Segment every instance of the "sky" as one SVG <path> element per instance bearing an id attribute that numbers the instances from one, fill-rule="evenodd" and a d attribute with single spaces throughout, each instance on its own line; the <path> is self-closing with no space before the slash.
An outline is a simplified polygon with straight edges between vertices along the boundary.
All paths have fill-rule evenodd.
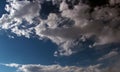
<path id="1" fill-rule="evenodd" d="M 120 12 L 119 14 L 120 8 L 120 1 L 118 0 L 63 0 L 1 0 L 0 3 L 0 72 L 119 72 L 120 61 L 119 56 L 120 58 L 120 24 L 119 26 L 120 20 Z"/>

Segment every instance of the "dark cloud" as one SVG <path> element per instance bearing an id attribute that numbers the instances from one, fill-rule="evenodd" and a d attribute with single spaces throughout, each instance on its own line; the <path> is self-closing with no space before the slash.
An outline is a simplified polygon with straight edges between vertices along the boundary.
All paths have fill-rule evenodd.
<path id="1" fill-rule="evenodd" d="M 45 2 L 41 4 L 40 17 L 43 19 L 47 19 L 47 16 L 51 13 L 59 13 L 59 9 L 58 5 L 54 4 L 54 6 L 52 1 L 45 1 Z"/>

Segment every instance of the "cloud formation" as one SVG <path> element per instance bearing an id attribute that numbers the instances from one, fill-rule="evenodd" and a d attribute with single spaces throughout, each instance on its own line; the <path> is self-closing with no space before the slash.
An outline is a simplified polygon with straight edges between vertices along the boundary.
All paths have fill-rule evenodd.
<path id="1" fill-rule="evenodd" d="M 84 67 L 76 66 L 68 66 L 54 65 L 48 65 L 34 64 L 19 64 L 15 63 L 3 64 L 4 63 L 0 64 L 0 65 L 12 68 L 16 68 L 16 72 L 119 72 L 120 70 L 119 69 L 120 63 L 119 59 L 114 63 L 113 64 L 106 66 L 108 67 L 104 66 L 102 68 L 102 64 L 92 65 Z"/>
<path id="2" fill-rule="evenodd" d="M 111 58 L 120 54 L 116 51 L 114 50 L 110 52 L 102 57 L 101 57 L 98 59 L 99 61 Z"/>
<path id="3" fill-rule="evenodd" d="M 20 64 L 13 63 L 7 64 L 2 63 L 1 65 L 3 65 L 9 67 L 15 67 L 15 68 L 19 67 Z"/>
<path id="4" fill-rule="evenodd" d="M 103 72 L 120 72 L 120 68 L 119 70 L 120 65 L 120 61 L 119 57 L 117 61 L 116 59 L 116 62 L 107 67 L 103 69 Z"/>
<path id="5" fill-rule="evenodd" d="M 60 47 L 58 51 L 55 52 L 55 56 L 60 55 L 64 55 L 68 56 L 79 51 L 80 48 L 83 47 L 81 42 L 85 42 L 87 38 L 88 39 L 89 39 L 94 36 L 95 41 L 92 46 L 108 44 L 110 43 L 119 42 L 120 40 L 120 24 L 119 26 L 120 20 L 120 11 L 118 5 L 119 7 L 119 0 L 107 0 L 95 3 L 94 1 L 88 0 L 52 0 L 52 2 L 48 0 L 35 0 L 31 2 L 26 0 L 21 0 L 23 1 L 17 0 L 7 0 L 8 3 L 5 8 L 8 13 L 3 15 L 0 19 L 0 25 L 1 29 L 6 29 L 11 31 L 19 36 L 24 36 L 29 38 L 34 35 L 35 36 L 39 36 L 39 39 L 43 39 L 45 38 L 49 39 Z M 41 11 L 42 7 L 41 5 L 46 2 L 48 2 L 52 3 L 53 7 L 56 6 L 58 7 L 59 11 L 58 13 L 54 12 L 52 12 L 48 13 L 47 19 L 43 20 L 40 16 Z"/>
<path id="6" fill-rule="evenodd" d="M 67 66 L 53 65 L 47 65 L 33 64 L 21 65 L 19 64 L 5 64 L 5 66 L 12 67 L 14 67 L 12 66 L 14 65 L 15 68 L 16 67 L 18 72 L 100 72 L 99 67 L 101 65 L 96 65 L 87 67 L 83 67 L 71 66 Z M 15 65 L 20 65 L 18 66 Z"/>
<path id="7" fill-rule="evenodd" d="M 38 15 L 39 17 L 39 12 L 40 8 L 39 1 L 36 1 L 32 3 L 30 1 L 24 0 L 26 1 L 12 0 L 8 0 L 6 1 L 10 4 L 6 4 L 5 10 L 9 13 L 7 14 L 3 14 L 1 18 L 0 19 L 0 27 L 3 29 L 8 29 L 6 30 L 10 29 L 11 31 L 12 32 L 18 35 L 18 36 L 22 36 L 22 35 L 26 37 L 27 37 L 31 36 L 29 35 L 32 31 L 31 32 L 32 28 L 29 28 L 25 26 L 30 26 L 31 24 L 32 22 L 33 24 L 33 18 L 37 17 Z M 25 23 L 29 25 L 27 25 L 23 24 L 23 20 L 24 22 Z M 28 22 L 25 22 L 26 21 Z"/>
<path id="8" fill-rule="evenodd" d="M 54 65 L 48 65 L 34 64 L 20 64 L 14 63 L 4 64 L 0 64 L 1 65 L 12 68 L 16 68 L 16 72 L 119 72 L 120 70 L 119 69 L 120 63 L 119 58 L 114 64 L 108 65 L 107 67 L 103 66 L 105 67 L 102 67 L 102 64 L 92 65 L 86 67 L 74 66 L 68 66 Z"/>

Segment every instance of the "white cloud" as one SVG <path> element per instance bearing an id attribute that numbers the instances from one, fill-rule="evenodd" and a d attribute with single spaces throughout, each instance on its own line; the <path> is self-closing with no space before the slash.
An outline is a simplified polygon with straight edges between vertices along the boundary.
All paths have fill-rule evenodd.
<path id="1" fill-rule="evenodd" d="M 18 64 L 5 64 L 5 66 L 12 67 L 16 67 L 18 72 L 100 72 L 99 66 L 101 65 L 97 65 L 85 67 L 71 66 L 67 66 L 53 65 L 47 65 L 33 64 L 22 65 Z"/>
<path id="2" fill-rule="evenodd" d="M 12 32 L 18 35 L 19 36 L 23 36 L 30 37 L 30 33 L 32 32 L 31 29 L 33 28 L 21 29 L 19 28 L 22 23 L 23 25 L 23 21 L 27 20 L 25 21 L 29 22 L 28 24 L 29 26 L 32 22 L 33 24 L 33 18 L 37 17 L 38 15 L 39 17 L 39 12 L 41 8 L 40 7 L 40 3 L 37 1 L 36 1 L 32 3 L 26 0 L 21 1 L 17 0 L 8 0 L 6 1 L 10 4 L 8 4 L 7 3 L 5 8 L 8 13 L 9 11 L 9 14 L 3 14 L 3 15 L 0 19 L 0 27 L 3 29 L 10 29 L 11 31 Z"/>
<path id="3" fill-rule="evenodd" d="M 1 65 L 12 68 L 12 67 L 16 68 L 16 71 L 19 72 L 119 72 L 120 71 L 119 66 L 120 68 L 120 61 L 118 57 L 117 60 L 114 62 L 113 62 L 110 64 L 106 66 L 104 66 L 101 64 L 86 66 L 85 67 L 79 66 L 68 66 L 54 65 L 48 65 L 34 64 L 19 64 L 15 63 L 3 64 L 5 63 L 0 64 Z"/>
<path id="4" fill-rule="evenodd" d="M 84 40 L 84 41 L 88 38 L 95 36 L 96 41 L 95 41 L 94 45 L 102 45 L 114 42 L 119 42 L 120 40 L 120 33 L 119 29 L 120 29 L 119 23 L 120 21 L 119 12 L 119 8 L 117 7 L 112 7 L 108 6 L 102 7 L 95 7 L 91 12 L 91 8 L 89 5 L 82 3 L 77 4 L 79 5 L 74 5 L 74 7 L 73 9 L 69 9 L 68 4 L 63 0 L 62 1 L 61 3 L 61 0 L 52 0 L 53 2 L 53 4 L 60 4 L 59 10 L 60 8 L 61 13 L 50 13 L 47 20 L 42 20 L 40 17 L 41 3 L 43 3 L 43 0 L 36 0 L 32 2 L 25 0 L 20 1 L 18 0 L 7 0 L 9 4 L 7 4 L 5 9 L 10 13 L 8 14 L 3 14 L 3 15 L 0 19 L 0 27 L 3 29 L 7 29 L 16 34 L 18 35 L 16 36 L 24 36 L 30 38 L 31 34 L 37 36 L 35 35 L 39 36 L 40 39 L 48 38 L 49 39 L 53 42 L 60 46 L 59 51 L 54 54 L 62 55 L 66 55 L 68 56 L 79 51 L 80 50 L 74 49 L 76 45 L 80 44 L 82 43 L 76 42 L 75 43 L 76 39 Z M 35 23 L 33 22 L 37 22 L 37 24 Z M 80 46 L 79 49 L 82 47 L 79 45 Z M 36 18 L 35 19 L 35 20 L 32 19 Z M 28 26 L 32 25 L 31 26 L 31 27 Z"/>
<path id="5" fill-rule="evenodd" d="M 2 64 L 4 63 L 0 64 L 8 67 L 15 67 L 16 68 L 20 66 L 20 64 L 13 63 L 7 64 Z"/>
<path id="6" fill-rule="evenodd" d="M 6 11 L 10 12 L 9 16 L 12 18 L 16 18 L 20 20 L 23 19 L 27 20 L 28 22 L 32 23 L 32 19 L 35 17 L 39 16 L 40 6 L 39 2 L 37 1 L 36 1 L 32 3 L 26 0 L 22 1 L 17 0 L 11 1 L 8 0 L 8 2 L 11 4 L 7 4 L 5 10 L 6 8 Z"/>

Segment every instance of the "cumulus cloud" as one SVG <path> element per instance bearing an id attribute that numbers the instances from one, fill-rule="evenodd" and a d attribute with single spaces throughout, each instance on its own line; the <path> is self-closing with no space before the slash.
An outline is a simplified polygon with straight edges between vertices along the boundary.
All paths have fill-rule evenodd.
<path id="1" fill-rule="evenodd" d="M 98 45 L 102 45 L 115 42 L 119 42 L 120 40 L 120 27 L 119 23 L 120 19 L 119 12 L 120 12 L 119 7 L 118 8 L 120 2 L 117 0 L 107 0 L 95 3 L 94 1 L 88 0 L 52 0 L 53 7 L 56 6 L 59 8 L 58 13 L 52 12 L 49 13 L 47 19 L 43 20 L 44 19 L 40 18 L 40 14 L 42 7 L 41 5 L 45 2 L 51 2 L 48 0 L 33 0 L 32 2 L 25 0 L 19 1 L 21 0 L 7 0 L 8 3 L 5 8 L 8 13 L 9 14 L 3 14 L 3 15 L 0 19 L 0 26 L 2 29 L 6 29 L 11 31 L 19 36 L 24 36 L 29 38 L 31 35 L 38 36 L 39 36 L 39 39 L 42 39 L 47 38 L 58 45 L 60 46 L 59 50 L 55 52 L 55 56 L 60 55 L 66 55 L 68 56 L 79 51 L 77 48 L 79 48 L 83 47 L 81 42 L 83 42 L 90 38 L 94 36 L 95 38 L 95 42 L 93 45 L 93 46 Z"/>
<path id="2" fill-rule="evenodd" d="M 102 44 L 114 42 L 119 41 L 119 23 L 118 25 L 119 21 L 119 8 L 116 7 L 112 8 L 108 6 L 104 7 L 95 7 L 92 12 L 88 11 L 90 10 L 90 6 L 88 5 L 83 4 L 79 3 L 81 4 L 74 6 L 74 9 L 72 10 L 68 9 L 64 10 L 63 9 L 62 16 L 68 17 L 74 20 L 75 21 L 75 25 L 73 25 L 79 27 L 79 31 L 81 31 L 81 34 L 82 34 L 89 37 L 90 36 L 91 36 L 95 35 L 98 40 L 96 44 Z M 115 27 L 117 26 L 118 28 Z M 79 33 L 80 35 L 80 32 L 78 32 Z"/>
<path id="3" fill-rule="evenodd" d="M 73 66 L 67 66 L 53 65 L 47 65 L 33 64 L 22 65 L 16 64 L 5 64 L 5 66 L 12 67 L 16 67 L 18 72 L 100 72 L 99 66 L 101 65 L 96 65 L 87 67 L 83 67 Z"/>
<path id="4" fill-rule="evenodd" d="M 6 11 L 10 13 L 9 16 L 10 17 L 14 19 L 15 18 L 19 20 L 24 19 L 31 23 L 33 18 L 39 16 L 39 12 L 40 8 L 39 2 L 37 1 L 31 3 L 30 1 L 24 0 L 23 1 L 15 0 L 11 1 L 13 0 L 8 0 L 6 1 L 10 3 L 11 4 L 7 4 L 5 10 L 6 8 Z"/>
<path id="5" fill-rule="evenodd" d="M 48 25 L 47 29 L 43 30 L 39 33 L 36 34 L 40 35 L 42 35 L 41 34 L 50 39 L 54 42 L 59 45 L 63 48 L 61 52 L 63 54 L 68 55 L 72 54 L 71 48 L 74 48 L 74 44 L 75 45 L 77 44 L 73 41 L 78 38 L 84 39 L 80 37 L 82 37 L 89 38 L 95 35 L 96 41 L 93 45 L 102 45 L 115 42 L 119 42 L 119 9 L 118 7 L 114 7 L 108 6 L 106 5 L 105 7 L 101 6 L 97 6 L 93 8 L 92 9 L 89 5 L 82 3 L 77 4 L 79 5 L 75 5 L 73 9 L 69 9 L 68 6 L 68 5 L 65 0 L 60 4 L 60 8 L 61 14 L 60 16 L 55 14 L 51 14 L 48 16 L 47 25 Z M 61 16 L 62 17 L 66 17 L 76 22 L 72 24 L 74 25 L 68 26 L 70 25 L 67 25 L 71 23 L 67 22 L 61 27 L 58 27 L 59 25 L 63 23 L 63 21 L 60 21 Z M 37 28 L 39 30 L 39 31 L 41 30 Z"/>
<path id="6" fill-rule="evenodd" d="M 32 22 L 33 24 L 33 19 L 38 16 L 39 16 L 40 5 L 38 4 L 41 2 L 37 1 L 36 1 L 32 3 L 29 1 L 25 0 L 21 1 L 17 0 L 7 0 L 8 4 L 6 4 L 5 10 L 9 13 L 7 14 L 3 14 L 1 18 L 0 19 L 0 27 L 3 29 L 10 29 L 11 31 L 12 32 L 18 35 L 19 36 L 23 36 L 21 35 L 28 37 L 29 37 L 32 29 L 33 28 L 29 28 L 25 29 L 25 25 L 23 24 L 23 20 L 24 22 L 27 21 L 26 23 L 28 24 L 27 26 L 31 24 Z"/>

